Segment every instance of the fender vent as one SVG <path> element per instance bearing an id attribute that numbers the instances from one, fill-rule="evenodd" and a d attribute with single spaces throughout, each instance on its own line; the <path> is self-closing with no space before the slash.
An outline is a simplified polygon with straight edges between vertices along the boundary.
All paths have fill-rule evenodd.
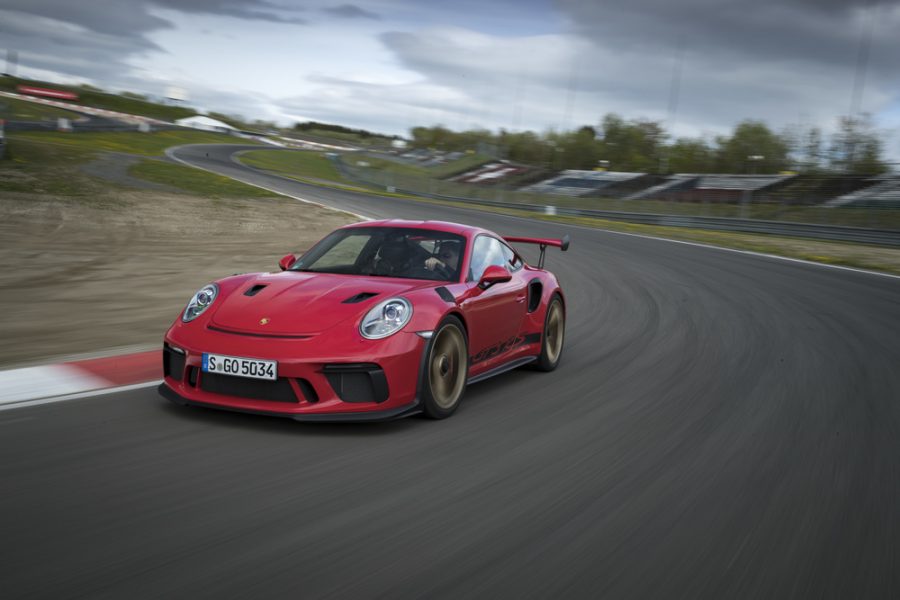
<path id="1" fill-rule="evenodd" d="M 446 302 L 451 304 L 455 304 L 456 300 L 450 291 L 445 287 L 442 286 L 435 288 L 435 292 Z"/>
<path id="2" fill-rule="evenodd" d="M 368 292 L 361 292 L 344 300 L 342 303 L 346 303 L 350 304 L 354 303 L 358 303 L 378 295 L 378 293 Z"/>
<path id="3" fill-rule="evenodd" d="M 244 293 L 245 296 L 254 296 L 268 285 L 266 284 L 255 284 Z"/>
<path id="4" fill-rule="evenodd" d="M 543 285 L 539 279 L 535 278 L 529 282 L 528 291 L 528 312 L 530 313 L 536 311 L 540 306 Z"/>

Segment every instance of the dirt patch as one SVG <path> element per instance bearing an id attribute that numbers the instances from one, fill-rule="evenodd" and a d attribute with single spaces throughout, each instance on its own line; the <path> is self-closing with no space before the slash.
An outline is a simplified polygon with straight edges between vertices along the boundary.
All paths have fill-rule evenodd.
<path id="1" fill-rule="evenodd" d="M 333 228 L 355 220 L 349 215 L 282 198 L 210 199 L 148 191 L 136 191 L 92 198 L 89 203 L 81 199 L 6 192 L 0 200 L 0 339 L 0 366 L 4 367 L 117 347 L 160 344 L 164 332 L 196 290 L 213 279 L 240 272 L 277 270 L 277 260 L 286 253 L 303 251 Z"/>
<path id="2" fill-rule="evenodd" d="M 160 191 L 170 193 L 179 193 L 182 191 L 177 188 L 163 184 L 144 180 L 129 175 L 129 168 L 147 158 L 135 155 L 116 152 L 103 152 L 94 160 L 81 166 L 81 170 L 88 175 L 122 186 L 137 189 Z"/>

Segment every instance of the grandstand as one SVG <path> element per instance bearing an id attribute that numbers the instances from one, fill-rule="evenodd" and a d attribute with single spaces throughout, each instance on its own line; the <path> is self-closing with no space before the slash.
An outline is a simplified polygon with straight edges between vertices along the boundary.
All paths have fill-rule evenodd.
<path id="1" fill-rule="evenodd" d="M 625 200 L 648 199 L 659 199 L 681 201 L 699 201 L 736 202 L 751 199 L 761 199 L 761 193 L 769 193 L 793 179 L 796 175 L 679 174 L 675 174 L 658 184 L 627 196 Z"/>
<path id="2" fill-rule="evenodd" d="M 556 176 L 525 187 L 519 191 L 527 192 L 571 196 L 581 196 L 592 194 L 609 186 L 643 177 L 644 173 L 596 171 L 576 170 L 565 170 Z"/>
<path id="3" fill-rule="evenodd" d="M 464 152 L 449 152 L 421 149 L 416 149 L 398 155 L 398 158 L 405 162 L 424 167 L 430 167 L 458 160 L 464 156 Z"/>
<path id="4" fill-rule="evenodd" d="M 663 197 L 667 195 L 693 186 L 700 177 L 696 175 L 681 175 L 677 174 L 667 177 L 665 180 L 645 189 L 633 193 L 623 198 L 626 200 L 632 200 Z"/>
<path id="5" fill-rule="evenodd" d="M 890 208 L 900 208 L 900 177 L 894 176 L 883 176 L 881 177 L 874 177 L 867 180 L 868 185 L 860 189 L 837 197 L 824 204 L 829 207 L 848 206 Z"/>
<path id="6" fill-rule="evenodd" d="M 800 205 L 827 204 L 831 200 L 872 185 L 869 176 L 840 174 L 809 174 L 805 175 L 799 175 L 786 184 L 767 194 L 768 200 L 781 204 Z"/>
<path id="7" fill-rule="evenodd" d="M 465 183 L 494 185 L 502 182 L 508 178 L 525 174 L 531 168 L 506 162 L 493 161 L 455 176 L 451 178 L 451 181 Z"/>

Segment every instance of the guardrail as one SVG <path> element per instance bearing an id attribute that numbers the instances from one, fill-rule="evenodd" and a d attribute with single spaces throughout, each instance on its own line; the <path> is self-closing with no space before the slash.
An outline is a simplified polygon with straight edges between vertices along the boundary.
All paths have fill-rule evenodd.
<path id="1" fill-rule="evenodd" d="M 83 119 L 69 121 L 69 129 L 74 132 L 117 132 L 138 131 L 142 129 L 138 123 L 126 123 L 102 117 L 91 117 Z M 6 127 L 7 131 L 56 131 L 60 128 L 57 120 L 50 121 L 7 121 Z M 155 131 L 170 129 L 181 129 L 174 125 L 166 125 L 154 124 L 149 128 Z"/>
<path id="2" fill-rule="evenodd" d="M 540 214 L 595 218 L 640 224 L 775 235 L 824 240 L 871 244 L 900 247 L 900 230 L 876 229 L 838 225 L 753 219 L 615 211 L 566 207 L 543 204 L 515 203 L 425 192 L 394 186 L 388 186 L 356 175 L 355 170 L 347 167 L 338 155 L 331 158 L 341 174 L 348 179 L 365 185 L 416 196 L 491 207 L 513 209 Z"/>

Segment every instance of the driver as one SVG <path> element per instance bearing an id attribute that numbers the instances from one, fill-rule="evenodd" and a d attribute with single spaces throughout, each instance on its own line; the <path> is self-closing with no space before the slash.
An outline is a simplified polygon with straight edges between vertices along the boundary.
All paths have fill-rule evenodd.
<path id="1" fill-rule="evenodd" d="M 460 246 L 459 242 L 453 241 L 445 241 L 440 244 L 440 249 L 436 256 L 429 257 L 424 264 L 425 268 L 432 271 L 445 272 L 448 276 L 456 272 L 459 266 L 460 256 Z"/>

